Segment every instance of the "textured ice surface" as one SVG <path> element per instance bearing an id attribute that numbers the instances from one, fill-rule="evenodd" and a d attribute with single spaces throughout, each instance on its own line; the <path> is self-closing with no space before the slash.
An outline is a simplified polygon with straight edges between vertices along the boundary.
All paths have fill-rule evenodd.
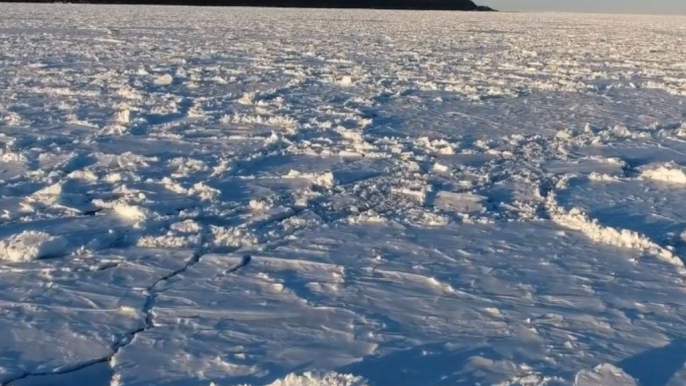
<path id="1" fill-rule="evenodd" d="M 158 386 L 261 385 L 286 386 L 364 386 L 496 385 L 500 386 L 609 385 L 677 386 L 685 384 L 686 257 L 686 176 L 686 17 L 551 14 L 419 12 L 4 4 L 0 6 L 0 332 L 0 385 Z"/>

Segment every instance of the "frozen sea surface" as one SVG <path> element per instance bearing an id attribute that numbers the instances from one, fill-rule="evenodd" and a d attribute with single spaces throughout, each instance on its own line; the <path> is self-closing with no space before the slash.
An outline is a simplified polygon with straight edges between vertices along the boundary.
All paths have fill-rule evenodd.
<path id="1" fill-rule="evenodd" d="M 18 386 L 228 386 L 449 386 L 683 386 L 686 376 L 686 18 L 596 15 L 305 10 L 2 4 L 0 14 L 0 384 Z"/>

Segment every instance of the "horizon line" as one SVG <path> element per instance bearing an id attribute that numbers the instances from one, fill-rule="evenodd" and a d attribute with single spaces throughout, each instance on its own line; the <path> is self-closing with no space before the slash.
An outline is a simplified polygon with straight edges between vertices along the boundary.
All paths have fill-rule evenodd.
<path id="1" fill-rule="evenodd" d="M 330 7 L 313 7 L 291 6 L 287 5 L 281 6 L 267 6 L 258 4 L 254 5 L 226 5 L 204 4 L 176 4 L 148 3 L 144 0 L 138 4 L 127 2 L 117 3 L 112 0 L 107 2 L 95 0 L 78 0 L 74 1 L 64 0 L 0 0 L 0 4 L 50 4 L 73 5 L 115 5 L 138 6 L 193 7 L 240 8 L 273 8 L 296 9 L 311 9 L 352 10 L 356 9 L 363 10 L 414 11 L 465 12 L 461 10 L 394 8 L 364 8 Z M 686 16 L 686 11 L 656 13 L 652 12 L 632 11 L 604 10 L 562 10 L 540 9 L 494 9 L 496 12 L 476 12 L 479 13 L 526 13 L 577 14 L 620 15 L 651 16 L 663 16 L 682 17 Z M 480 6 L 490 6 L 487 4 L 477 4 Z"/>

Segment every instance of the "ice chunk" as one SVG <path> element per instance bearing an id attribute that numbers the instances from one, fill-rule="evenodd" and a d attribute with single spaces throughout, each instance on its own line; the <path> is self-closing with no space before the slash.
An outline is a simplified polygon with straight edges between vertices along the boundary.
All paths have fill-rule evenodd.
<path id="1" fill-rule="evenodd" d="M 169 74 L 165 74 L 160 76 L 155 79 L 154 84 L 158 86 L 166 86 L 171 85 L 173 81 L 173 77 Z"/>
<path id="2" fill-rule="evenodd" d="M 673 163 L 667 163 L 660 165 L 651 165 L 645 168 L 644 169 L 641 174 L 641 178 L 645 179 L 677 184 L 686 184 L 686 174 L 683 167 L 680 166 Z"/>
<path id="3" fill-rule="evenodd" d="M 597 366 L 591 370 L 582 370 L 576 375 L 574 386 L 638 386 L 638 383 L 621 369 L 611 364 L 604 363 Z"/>
<path id="4" fill-rule="evenodd" d="M 333 372 L 318 374 L 314 372 L 306 372 L 301 375 L 297 375 L 292 373 L 281 379 L 277 380 L 268 386 L 366 386 L 367 384 L 363 378 L 349 374 L 340 374 Z"/>
<path id="5" fill-rule="evenodd" d="M 58 256 L 64 252 L 68 245 L 68 241 L 64 237 L 58 236 L 52 236 L 46 233 L 37 231 L 26 231 L 14 235 L 4 240 L 0 241 L 0 260 L 6 260 L 16 262 L 21 262 L 32 261 L 38 259 Z"/>

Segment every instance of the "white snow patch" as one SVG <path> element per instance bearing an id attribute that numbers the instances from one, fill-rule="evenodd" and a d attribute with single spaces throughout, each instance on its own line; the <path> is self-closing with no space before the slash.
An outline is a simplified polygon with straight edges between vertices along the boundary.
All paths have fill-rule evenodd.
<path id="1" fill-rule="evenodd" d="M 660 165 L 651 165 L 643 169 L 640 176 L 642 179 L 658 181 L 675 184 L 686 184 L 686 168 L 683 167 L 670 162 Z"/>
<path id="2" fill-rule="evenodd" d="M 172 234 L 168 234 L 160 236 L 151 236 L 147 235 L 140 238 L 136 241 L 136 246 L 146 248 L 170 248 L 172 249 L 189 248 L 199 245 L 202 241 L 202 237 L 200 234 L 179 236 Z"/>
<path id="3" fill-rule="evenodd" d="M 432 169 L 434 172 L 441 173 L 445 173 L 449 172 L 450 168 L 449 166 L 441 164 L 442 163 L 437 162 L 433 165 Z"/>
<path id="4" fill-rule="evenodd" d="M 130 111 L 127 109 L 121 109 L 116 112 L 115 117 L 115 122 L 118 124 L 124 125 L 129 123 L 130 121 Z"/>
<path id="5" fill-rule="evenodd" d="M 245 115 L 236 113 L 232 115 L 225 115 L 220 118 L 218 122 L 225 124 L 257 124 L 281 127 L 288 130 L 292 130 L 297 126 L 297 122 L 293 118 L 285 116 L 281 116 Z"/>
<path id="6" fill-rule="evenodd" d="M 80 179 L 89 182 L 97 182 L 99 179 L 99 177 L 94 171 L 85 169 L 80 169 L 69 173 L 67 177 L 73 179 Z"/>
<path id="7" fill-rule="evenodd" d="M 351 86 L 353 84 L 353 80 L 351 76 L 346 75 L 346 76 L 341 77 L 337 82 L 338 85 L 345 87 Z"/>
<path id="8" fill-rule="evenodd" d="M 250 200 L 249 205 L 250 208 L 257 211 L 262 211 L 271 209 L 275 205 L 270 201 L 272 200 L 264 199 L 252 199 L 254 200 Z"/>
<path id="9" fill-rule="evenodd" d="M 254 92 L 247 92 L 249 93 L 245 93 L 236 101 L 240 104 L 245 105 L 254 105 L 255 103 L 255 99 L 256 93 Z"/>
<path id="10" fill-rule="evenodd" d="M 20 115 L 14 112 L 8 112 L 7 114 L 2 117 L 2 122 L 9 126 L 18 126 L 22 125 L 23 121 Z"/>
<path id="11" fill-rule="evenodd" d="M 574 386 L 638 386 L 637 382 L 634 378 L 627 374 L 621 369 L 611 364 L 605 363 L 597 366 L 591 370 L 582 370 L 575 376 Z"/>
<path id="12" fill-rule="evenodd" d="M 443 139 L 431 139 L 427 137 L 421 137 L 415 140 L 415 145 L 433 153 L 438 154 L 446 155 L 450 155 L 455 153 L 454 145 L 447 141 Z"/>
<path id="13" fill-rule="evenodd" d="M 52 236 L 46 233 L 38 231 L 23 231 L 25 232 L 13 235 L 6 239 L 0 241 L 0 260 L 16 262 L 22 262 L 31 261 L 43 258 L 55 257 L 64 253 L 69 243 L 67 239 L 61 236 Z"/>
<path id="14" fill-rule="evenodd" d="M 385 223 L 387 220 L 373 210 L 368 210 L 368 211 L 349 216 L 346 219 L 348 223 L 353 224 L 378 223 Z"/>
<path id="15" fill-rule="evenodd" d="M 350 374 L 341 374 L 334 372 L 329 372 L 325 373 L 321 372 L 306 372 L 301 375 L 299 375 L 292 373 L 281 379 L 277 380 L 267 386 L 367 386 L 367 382 L 364 378 Z"/>
<path id="16" fill-rule="evenodd" d="M 142 207 L 135 205 L 131 205 L 123 203 L 114 203 L 111 207 L 116 214 L 123 219 L 135 222 L 139 222 L 143 221 L 147 219 L 149 215 L 149 211 Z"/>
<path id="17" fill-rule="evenodd" d="M 324 187 L 331 188 L 335 186 L 335 180 L 334 176 L 332 172 L 316 173 L 305 173 L 295 170 L 290 170 L 286 177 L 289 178 L 302 178 L 310 181 L 315 185 Z"/>
<path id="18" fill-rule="evenodd" d="M 188 192 L 189 195 L 194 195 L 199 197 L 203 200 L 211 201 L 212 200 L 219 196 L 221 192 L 217 189 L 211 187 L 203 182 L 199 182 L 195 184 Z"/>
<path id="19" fill-rule="evenodd" d="M 487 199 L 487 197 L 471 193 L 460 193 L 445 191 L 439 191 L 433 203 L 439 209 L 463 213 L 479 213 L 486 210 L 484 203 Z"/>
<path id="20" fill-rule="evenodd" d="M 158 86 L 168 86 L 172 84 L 174 80 L 172 76 L 168 74 L 164 74 L 164 75 L 159 76 L 154 80 L 154 84 Z"/>
<path id="21" fill-rule="evenodd" d="M 196 221 L 188 219 L 181 222 L 178 222 L 171 225 L 170 228 L 172 230 L 180 233 L 187 234 L 197 233 L 201 231 L 201 226 Z"/>
<path id="22" fill-rule="evenodd" d="M 226 227 L 212 226 L 210 230 L 213 237 L 213 244 L 218 247 L 228 247 L 235 248 L 246 247 L 258 244 L 259 242 L 258 238 L 247 229 Z"/>
<path id="23" fill-rule="evenodd" d="M 589 180 L 599 182 L 616 182 L 621 181 L 620 177 L 613 175 L 611 175 L 604 173 L 593 172 L 588 175 Z"/>
<path id="24" fill-rule="evenodd" d="M 592 219 L 579 208 L 573 208 L 568 211 L 558 205 L 555 199 L 555 194 L 551 193 L 548 197 L 546 203 L 551 219 L 558 224 L 565 227 L 579 231 L 594 241 L 619 247 L 637 249 L 655 256 L 677 267 L 681 268 L 685 265 L 673 252 L 657 244 L 645 236 L 637 232 L 626 229 L 620 229 L 604 226 L 599 223 L 597 219 Z"/>
<path id="25" fill-rule="evenodd" d="M 408 187 L 393 187 L 390 192 L 397 194 L 406 196 L 411 198 L 421 204 L 425 203 L 428 193 L 430 189 L 423 187 L 419 189 L 415 189 Z"/>

